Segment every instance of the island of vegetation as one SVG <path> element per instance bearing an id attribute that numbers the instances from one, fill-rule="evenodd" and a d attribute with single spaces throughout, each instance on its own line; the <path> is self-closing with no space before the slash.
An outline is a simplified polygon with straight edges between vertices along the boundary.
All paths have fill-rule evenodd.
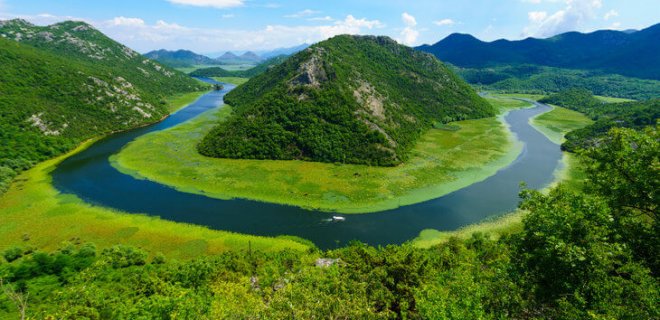
<path id="1" fill-rule="evenodd" d="M 495 116 L 495 109 L 476 94 L 472 88 L 431 55 L 401 45 L 386 37 L 360 36 L 337 36 L 308 48 L 254 78 L 226 95 L 225 100 L 236 111 L 207 135 L 198 146 L 199 153 L 218 158 L 298 160 L 391 166 L 406 160 L 419 137 L 436 123 Z"/>

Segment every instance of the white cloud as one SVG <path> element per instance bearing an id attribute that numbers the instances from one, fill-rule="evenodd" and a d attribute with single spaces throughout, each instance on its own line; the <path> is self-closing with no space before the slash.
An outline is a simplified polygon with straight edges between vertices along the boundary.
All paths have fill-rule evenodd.
<path id="1" fill-rule="evenodd" d="M 116 17 L 109 21 L 112 25 L 117 26 L 143 26 L 145 25 L 145 21 L 139 18 L 129 18 L 121 16 L 120 17 Z"/>
<path id="2" fill-rule="evenodd" d="M 324 16 L 326 17 L 318 17 L 308 18 L 307 21 L 334 21 L 334 19 L 333 18 L 329 16 Z"/>
<path id="3" fill-rule="evenodd" d="M 615 10 L 610 10 L 605 14 L 603 18 L 604 20 L 608 20 L 615 17 L 619 16 L 619 13 Z"/>
<path id="4" fill-rule="evenodd" d="M 171 3 L 176 4 L 193 6 L 202 7 L 225 8 L 236 7 L 244 5 L 244 0 L 166 0 Z"/>
<path id="5" fill-rule="evenodd" d="M 183 48 L 203 53 L 232 50 L 236 51 L 249 50 L 265 50 L 299 45 L 303 43 L 314 43 L 341 34 L 373 34 L 377 30 L 386 26 L 378 20 L 370 20 L 366 18 L 357 18 L 349 14 L 344 19 L 313 26 L 301 25 L 297 26 L 271 25 L 264 28 L 249 30 L 241 29 L 199 28 L 189 27 L 161 20 L 151 23 L 147 22 L 140 18 L 119 16 L 112 19 L 101 21 L 92 21 L 69 16 L 57 16 L 49 14 L 31 15 L 4 15 L 0 13 L 0 18 L 22 18 L 38 25 L 46 25 L 68 20 L 84 21 L 93 25 L 102 32 L 119 42 L 141 52 L 164 48 L 172 50 Z"/>
<path id="6" fill-rule="evenodd" d="M 283 17 L 288 18 L 301 18 L 306 17 L 320 13 L 320 11 L 313 10 L 309 9 L 305 9 L 305 10 L 300 11 L 293 14 L 286 15 Z"/>
<path id="7" fill-rule="evenodd" d="M 455 21 L 451 19 L 445 18 L 447 19 L 443 19 L 435 21 L 433 23 L 438 26 L 449 26 L 455 24 Z"/>
<path id="8" fill-rule="evenodd" d="M 608 29 L 615 30 L 620 30 L 622 29 L 621 24 L 620 22 L 615 22 L 611 24 L 608 28 Z"/>
<path id="9" fill-rule="evenodd" d="M 402 20 L 405 26 L 405 28 L 401 31 L 400 35 L 401 37 L 398 41 L 407 45 L 412 45 L 416 42 L 419 35 L 419 31 L 415 27 L 417 26 L 417 22 L 414 16 L 411 15 L 406 12 L 404 12 L 401 17 Z"/>
<path id="10" fill-rule="evenodd" d="M 602 0 L 565 0 L 566 6 L 562 9 L 550 15 L 544 12 L 529 12 L 528 17 L 530 24 L 523 29 L 523 36 L 549 37 L 561 33 L 569 31 L 573 31 L 584 25 L 588 21 L 594 19 L 596 15 L 596 11 L 602 7 Z"/>
<path id="11" fill-rule="evenodd" d="M 532 12 L 528 12 L 528 20 L 534 23 L 540 23 L 544 21 L 547 17 L 547 12 L 543 11 L 534 11 Z"/>

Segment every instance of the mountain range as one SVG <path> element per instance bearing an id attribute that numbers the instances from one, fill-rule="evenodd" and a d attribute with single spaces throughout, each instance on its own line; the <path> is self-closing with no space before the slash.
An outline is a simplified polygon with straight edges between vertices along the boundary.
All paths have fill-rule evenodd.
<path id="1" fill-rule="evenodd" d="M 399 44 L 387 37 L 343 35 L 318 43 L 273 66 L 227 94 L 224 101 L 236 109 L 232 116 L 209 133 L 197 147 L 203 155 L 215 157 L 261 159 L 296 159 L 313 161 L 351 163 L 390 166 L 403 162 L 419 136 L 435 123 L 491 116 L 496 113 L 491 105 L 476 94 L 473 89 L 433 56 Z"/>
<path id="2" fill-rule="evenodd" d="M 590 33 L 569 32 L 545 39 L 529 38 L 517 41 L 501 40 L 485 42 L 466 34 L 453 34 L 432 45 L 423 45 L 416 49 L 431 53 L 441 60 L 463 68 L 481 68 L 527 64 L 543 66 L 596 71 L 649 79 L 660 80 L 660 60 L 657 55 L 660 50 L 660 23 L 639 31 L 629 30 L 625 31 L 601 30 Z"/>

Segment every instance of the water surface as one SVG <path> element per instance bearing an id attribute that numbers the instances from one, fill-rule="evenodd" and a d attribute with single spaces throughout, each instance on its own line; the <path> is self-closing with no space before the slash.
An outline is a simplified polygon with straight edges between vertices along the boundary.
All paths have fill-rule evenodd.
<path id="1" fill-rule="evenodd" d="M 541 188 L 553 181 L 553 173 L 560 163 L 561 153 L 560 148 L 531 126 L 528 121 L 531 117 L 550 110 L 549 106 L 537 103 L 534 108 L 511 111 L 505 118 L 511 129 L 524 145 L 523 151 L 514 162 L 487 179 L 436 199 L 387 211 L 358 215 L 345 215 L 346 220 L 342 222 L 329 221 L 335 214 L 308 210 L 295 207 L 240 199 L 230 200 L 220 200 L 178 191 L 170 187 L 146 180 L 137 179 L 119 172 L 110 164 L 109 157 L 118 152 L 129 142 L 146 133 L 165 129 L 186 121 L 221 104 L 223 96 L 235 86 L 226 84 L 224 90 L 208 93 L 189 106 L 177 112 L 158 124 L 112 135 L 97 142 L 87 149 L 64 160 L 52 173 L 54 186 L 63 193 L 74 194 L 92 204 L 108 207 L 131 213 L 141 213 L 160 217 L 164 219 L 201 225 L 216 229 L 263 236 L 294 235 L 311 240 L 321 248 L 334 248 L 355 239 L 374 245 L 398 244 L 416 237 L 423 229 L 454 230 L 465 225 L 478 222 L 486 218 L 512 211 L 517 207 L 520 182 L 525 181 L 530 188 Z"/>

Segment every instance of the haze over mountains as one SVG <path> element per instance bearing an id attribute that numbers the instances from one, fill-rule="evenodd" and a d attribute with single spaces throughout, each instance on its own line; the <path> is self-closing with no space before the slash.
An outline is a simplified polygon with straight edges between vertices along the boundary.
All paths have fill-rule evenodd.
<path id="1" fill-rule="evenodd" d="M 268 51 L 248 51 L 241 54 L 240 55 L 230 51 L 219 54 L 202 55 L 188 50 L 181 50 L 171 51 L 162 49 L 149 52 L 144 55 L 152 60 L 153 59 L 173 67 L 190 67 L 198 65 L 217 65 L 240 64 L 258 64 L 270 59 L 280 56 L 289 56 L 309 47 L 308 43 L 293 47 L 276 49 Z M 212 58 L 208 56 L 217 56 L 217 58 Z"/>
<path id="2" fill-rule="evenodd" d="M 362 36 L 338 36 L 312 46 L 264 72 L 227 94 L 224 101 L 235 108 L 235 113 L 206 136 L 198 148 L 202 154 L 215 157 L 262 159 L 296 159 L 326 162 L 358 163 L 376 165 L 394 165 L 407 158 L 407 153 L 421 134 L 431 127 L 433 123 L 491 116 L 495 114 L 493 108 L 468 85 L 440 62 L 430 55 L 399 44 L 387 37 Z"/>
<path id="3" fill-rule="evenodd" d="M 441 60 L 460 67 L 471 68 L 483 68 L 500 66 L 529 64 L 543 66 L 597 71 L 635 77 L 660 80 L 660 60 L 657 55 L 660 50 L 660 23 L 639 31 L 625 31 L 603 30 L 590 33 L 569 32 L 545 39 L 529 38 L 517 41 L 501 40 L 490 42 L 483 42 L 470 35 L 464 34 L 453 34 L 435 44 L 416 47 L 422 51 L 432 53 Z"/>

